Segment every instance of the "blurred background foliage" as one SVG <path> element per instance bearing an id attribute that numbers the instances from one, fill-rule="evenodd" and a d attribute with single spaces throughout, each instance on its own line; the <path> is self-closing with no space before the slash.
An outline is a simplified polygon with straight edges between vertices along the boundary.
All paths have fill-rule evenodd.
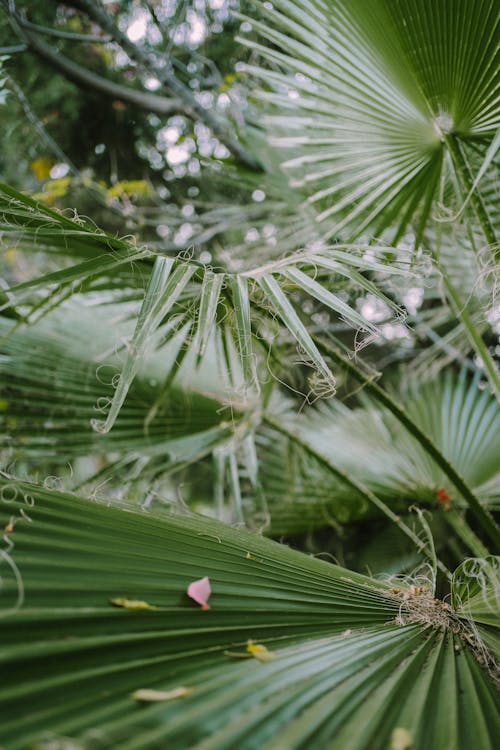
<path id="1" fill-rule="evenodd" d="M 200 198 L 200 168 L 220 170 L 220 159 L 228 156 L 227 150 L 202 123 L 193 123 L 172 98 L 171 111 L 165 115 L 149 110 L 147 98 L 142 106 L 121 99 L 119 85 L 163 102 L 158 79 L 142 71 L 117 45 L 106 41 L 106 35 L 77 7 L 54 3 L 17 3 L 19 13 L 27 12 L 30 23 L 73 34 L 90 36 L 91 42 L 40 35 L 39 40 L 57 56 L 71 60 L 76 66 L 119 86 L 104 93 L 91 85 L 77 85 L 40 54 L 29 51 L 15 52 L 4 59 L 4 68 L 9 77 L 9 106 L 1 111 L 1 125 L 10 148 L 2 149 L 1 168 L 4 180 L 13 186 L 28 188 L 56 206 L 76 205 L 81 212 L 91 211 L 96 223 L 111 230 L 128 229 L 147 240 L 162 241 L 160 214 L 174 203 L 193 207 L 188 198 Z M 234 109 L 233 119 L 241 118 L 242 95 L 238 81 L 238 47 L 233 35 L 241 24 L 230 14 L 236 3 L 216 0 L 210 3 L 198 2 L 139 3 L 135 2 L 107 3 L 106 8 L 131 40 L 170 60 L 177 77 L 196 94 L 206 108 Z M 0 26 L 0 45 L 8 52 L 16 40 L 7 15 L 2 15 Z"/>

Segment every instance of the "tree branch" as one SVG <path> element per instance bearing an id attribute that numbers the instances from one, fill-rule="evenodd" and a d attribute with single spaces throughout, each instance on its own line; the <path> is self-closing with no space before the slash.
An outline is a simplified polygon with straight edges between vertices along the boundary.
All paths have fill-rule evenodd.
<path id="1" fill-rule="evenodd" d="M 262 167 L 254 157 L 242 146 L 229 124 L 214 112 L 205 108 L 197 99 L 193 93 L 187 86 L 177 79 L 173 72 L 170 64 L 163 68 L 156 65 L 150 54 L 132 42 L 115 24 L 113 20 L 106 12 L 100 3 L 89 0 L 78 0 L 74 3 L 68 2 L 83 11 L 120 45 L 129 57 L 154 76 L 183 103 L 184 113 L 192 119 L 200 121 L 207 125 L 215 135 L 228 149 L 239 162 L 256 171 L 261 171 Z"/>
<path id="2" fill-rule="evenodd" d="M 0 47 L 0 55 L 9 55 L 18 53 L 26 51 L 28 47 L 27 44 L 20 44 L 11 46 L 4 47 Z"/>
<path id="3" fill-rule="evenodd" d="M 98 91 L 113 98 L 136 105 L 142 109 L 159 114 L 166 115 L 185 111 L 180 100 L 151 94 L 118 84 L 94 73 L 83 67 L 56 51 L 29 32 L 23 29 L 23 34 L 31 51 L 35 53 L 65 77 L 78 85 Z"/>
<path id="4" fill-rule="evenodd" d="M 111 40 L 107 37 L 88 34 L 84 34 L 66 31 L 43 26 L 33 23 L 20 16 L 19 15 L 18 23 L 25 29 L 32 30 L 40 34 L 57 38 L 68 39 L 73 41 L 77 41 L 95 43 L 106 43 Z"/>
<path id="5" fill-rule="evenodd" d="M 163 115 L 168 115 L 174 113 L 182 113 L 184 109 L 181 101 L 148 93 L 118 84 L 94 73 L 76 63 L 52 48 L 44 42 L 35 34 L 28 30 L 24 21 L 17 13 L 10 11 L 10 20 L 20 37 L 26 42 L 28 49 L 37 55 L 66 78 L 80 86 L 92 89 L 116 99 L 133 104 L 147 111 Z"/>

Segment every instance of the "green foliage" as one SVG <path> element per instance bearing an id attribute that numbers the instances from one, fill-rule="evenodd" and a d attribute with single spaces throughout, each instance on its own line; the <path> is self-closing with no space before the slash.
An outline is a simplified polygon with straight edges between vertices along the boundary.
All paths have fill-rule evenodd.
<path id="1" fill-rule="evenodd" d="M 495 518 L 500 499 L 500 378 L 497 365 L 497 167 L 499 139 L 496 70 L 498 15 L 494 1 L 283 0 L 243 5 L 231 16 L 232 3 L 105 3 L 89 0 L 31 8 L 20 0 L 18 7 L 4 1 L 0 37 L 5 46 L 0 91 L 13 106 L 0 108 L 9 147 L 2 156 L 0 195 L 1 284 L 0 301 L 0 657 L 7 677 L 0 688 L 2 748 L 226 748 L 396 750 L 493 750 L 498 733 L 498 528 Z M 212 587 L 208 603 L 191 598 L 191 583 Z"/>
<path id="2" fill-rule="evenodd" d="M 273 71 L 252 65 L 247 70 L 262 79 L 266 86 L 255 95 L 272 109 L 266 119 L 274 144 L 289 151 L 284 166 L 291 171 L 294 184 L 306 186 L 309 193 L 308 201 L 318 207 L 318 221 L 328 221 L 325 237 L 335 236 L 346 227 L 349 234 L 356 237 L 370 226 L 377 236 L 389 226 L 400 237 L 416 214 L 417 218 L 417 246 L 434 207 L 441 178 L 448 180 L 451 164 L 445 148 L 450 138 L 465 142 L 490 137 L 500 123 L 494 100 L 496 95 L 495 62 L 497 51 L 493 29 L 497 21 L 494 2 L 461 4 L 459 12 L 452 2 L 329 2 L 279 0 L 271 6 L 259 5 L 266 20 L 252 24 L 267 45 L 248 40 L 246 44 L 275 66 Z M 455 34 L 456 13 L 468 31 L 467 37 Z"/>
<path id="3" fill-rule="evenodd" d="M 125 512 L 25 483 L 1 479 L 2 507 L 16 518 L 15 546 L 10 552 L 22 574 L 24 605 L 1 622 L 2 658 L 9 675 L 0 696 L 6 716 L 1 732 L 9 747 L 46 746 L 70 736 L 78 747 L 89 747 L 98 740 L 101 747 L 161 747 L 167 742 L 178 748 L 326 747 L 394 747 L 397 735 L 409 737 L 415 749 L 452 740 L 455 748 L 492 747 L 497 730 L 497 697 L 485 673 L 465 644 L 469 621 L 457 621 L 448 632 L 439 625 L 452 614 L 415 586 L 400 590 L 230 527 L 194 517 L 164 519 L 149 513 Z M 203 611 L 185 595 L 189 582 L 207 575 L 211 583 L 210 611 Z M 131 694 L 144 688 L 168 692 L 188 688 L 179 698 L 140 706 Z M 119 597 L 144 600 L 151 609 L 133 611 L 112 606 L 110 600 Z M 274 658 L 261 662 L 246 651 L 248 640 L 264 645 Z M 13 602 L 20 594 L 9 579 L 4 595 Z M 20 723 L 29 700 L 31 721 Z M 404 690 L 407 700 L 403 703 L 395 697 Z M 477 625 L 478 634 L 489 626 Z"/>

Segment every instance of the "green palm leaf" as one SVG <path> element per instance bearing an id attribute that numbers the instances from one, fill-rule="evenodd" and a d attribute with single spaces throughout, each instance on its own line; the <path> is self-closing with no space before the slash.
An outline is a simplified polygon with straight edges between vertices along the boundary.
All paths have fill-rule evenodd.
<path id="1" fill-rule="evenodd" d="M 407 0 L 395 3 L 384 0 L 373 2 L 333 0 L 279 0 L 271 5 L 256 3 L 260 19 L 248 18 L 263 44 L 250 37 L 243 42 L 268 64 L 247 66 L 249 73 L 263 81 L 255 96 L 266 110 L 265 121 L 272 144 L 284 148 L 283 166 L 289 171 L 293 184 L 309 190 L 308 203 L 316 206 L 318 222 L 325 222 L 323 236 L 330 237 L 342 232 L 358 237 L 367 228 L 377 234 L 391 226 L 398 237 L 415 217 L 419 243 L 423 228 L 431 216 L 441 175 L 446 180 L 458 169 L 461 184 L 471 184 L 458 142 L 467 147 L 479 139 L 489 144 L 499 123 L 496 31 L 499 17 L 494 0 L 460 3 Z"/>
<path id="2" fill-rule="evenodd" d="M 188 353 L 172 379 L 167 375 L 174 367 L 182 338 L 174 338 L 144 359 L 112 430 L 106 436 L 91 430 L 91 422 L 113 397 L 116 373 L 122 366 L 122 354 L 113 354 L 114 340 L 126 340 L 131 328 L 128 306 L 106 306 L 106 314 L 114 323 L 114 333 L 97 327 L 98 308 L 81 309 L 66 305 L 63 317 L 58 310 L 33 327 L 9 336 L 2 347 L 0 403 L 4 437 L 1 443 L 9 460 L 28 460 L 33 469 L 56 454 L 55 474 L 68 474 L 64 464 L 85 456 L 101 457 L 102 471 L 94 478 L 85 474 L 91 488 L 105 480 L 111 489 L 164 478 L 190 464 L 199 463 L 216 452 L 214 471 L 206 467 L 205 491 L 185 478 L 183 491 L 190 503 L 203 500 L 207 509 L 214 504 L 219 518 L 225 517 L 228 498 L 238 519 L 269 527 L 274 535 L 290 534 L 379 515 L 379 509 L 329 468 L 329 464 L 365 485 L 399 514 L 417 500 L 432 508 L 438 508 L 437 491 L 443 489 L 451 496 L 453 507 L 461 507 L 448 481 L 419 445 L 388 414 L 371 405 L 349 411 L 337 401 L 307 410 L 298 419 L 300 436 L 307 447 L 276 431 L 273 424 L 260 423 L 261 399 L 242 389 L 242 374 L 234 360 L 231 365 L 232 385 L 221 359 L 216 366 L 212 339 L 197 370 L 195 348 Z M 494 399 L 463 371 L 459 377 L 449 374 L 405 395 L 404 402 L 409 416 L 434 442 L 485 504 L 496 508 L 500 496 L 498 466 L 499 410 Z M 268 415 L 289 426 L 298 420 L 293 407 L 276 397 L 267 408 Z M 5 322 L 2 329 L 8 332 L 11 323 Z"/>
<path id="3" fill-rule="evenodd" d="M 115 393 L 116 378 L 122 364 L 123 353 L 114 351 L 118 341 L 125 341 L 131 330 L 130 309 L 129 305 L 109 305 L 103 307 L 108 320 L 113 322 L 113 329 L 99 325 L 103 310 L 67 304 L 60 310 L 56 310 L 35 325 L 9 335 L 10 321 L 0 319 L 0 335 L 5 338 L 1 348 L 0 423 L 2 428 L 0 442 L 5 454 L 5 462 L 21 460 L 33 471 L 50 460 L 54 473 L 67 475 L 66 464 L 84 457 L 94 457 L 94 463 L 103 467 L 99 477 L 115 488 L 132 482 L 140 466 L 139 480 L 143 483 L 176 470 L 193 461 L 198 461 L 232 438 L 234 429 L 245 412 L 246 406 L 227 382 L 222 366 L 216 366 L 212 340 L 202 362 L 202 369 L 195 369 L 195 351 L 188 357 L 166 390 L 164 386 L 166 375 L 175 365 L 182 339 L 174 338 L 156 354 L 150 350 L 142 362 L 112 431 L 104 436 L 92 429 L 91 423 L 109 404 Z M 92 485 L 91 476 L 85 479 Z M 237 382 L 237 370 L 233 374 Z"/>
<path id="4" fill-rule="evenodd" d="M 135 330 L 128 337 L 126 351 L 108 410 L 103 419 L 94 419 L 94 429 L 108 433 L 116 421 L 146 349 L 154 344 L 158 350 L 180 329 L 185 329 L 184 353 L 193 345 L 200 357 L 210 338 L 216 338 L 221 346 L 228 371 L 233 369 L 228 347 L 237 353 L 249 392 L 258 388 L 259 371 L 268 355 L 269 332 L 278 317 L 283 333 L 302 349 L 331 392 L 334 388 L 335 379 L 302 320 L 303 299 L 319 304 L 329 315 L 340 316 L 351 328 L 373 335 L 378 328 L 358 312 L 353 302 L 345 300 L 333 290 L 347 279 L 357 293 L 376 293 L 396 314 L 402 311 L 370 277 L 409 275 L 404 261 L 387 265 L 384 256 L 391 248 L 381 247 L 375 251 L 367 245 L 315 245 L 278 260 L 236 273 L 230 269 L 213 269 L 197 261 L 151 253 L 146 249 L 137 249 L 132 242 L 115 238 L 45 207 L 5 186 L 0 187 L 0 227 L 5 231 L 4 241 L 19 241 L 19 248 L 57 256 L 66 266 L 8 288 L 4 307 L 13 310 L 19 323 L 35 323 L 70 298 L 83 293 L 103 305 L 115 302 L 136 301 L 137 309 L 130 308 L 130 315 L 136 318 Z M 79 262 L 75 265 L 66 265 L 73 255 Z"/>
<path id="5" fill-rule="evenodd" d="M 495 694 L 491 678 L 473 654 L 477 650 L 462 636 L 468 628 L 429 593 L 407 587 L 397 593 L 389 585 L 309 557 L 250 534 L 194 517 L 161 519 L 148 513 L 126 512 L 8 478 L 0 478 L 2 519 L 12 524 L 3 556 L 3 617 L 0 621 L 2 662 L 9 677 L 0 690 L 3 744 L 10 750 L 72 738 L 79 746 L 139 748 L 235 748 L 375 748 L 400 747 L 425 748 L 450 742 L 460 750 L 493 749 L 498 726 Z M 205 613 L 185 595 L 188 583 L 207 575 L 212 585 L 211 610 Z M 178 698 L 140 707 L 131 694 L 140 689 L 176 691 Z M 268 648 L 271 661 L 239 660 L 230 654 L 246 654 L 249 639 Z M 143 600 L 153 608 L 132 611 L 109 604 L 116 596 Z M 24 720 L 26 702 L 30 704 L 30 722 Z"/>
<path id="6" fill-rule="evenodd" d="M 477 622 L 493 625 L 497 624 L 500 605 L 500 588 L 499 583 L 500 557 L 488 556 L 484 558 L 469 559 L 465 560 L 454 573 L 453 588 L 453 604 L 458 611 L 473 619 Z"/>
<path id="7" fill-rule="evenodd" d="M 257 434 L 260 478 L 267 501 L 274 533 L 295 533 L 335 523 L 379 515 L 378 509 L 327 468 L 329 464 L 362 483 L 399 514 L 417 501 L 432 509 L 439 508 L 438 491 L 443 489 L 449 496 L 452 507 L 461 507 L 461 503 L 445 476 L 419 444 L 388 414 L 367 400 L 365 406 L 350 410 L 337 401 L 324 402 L 298 416 L 279 400 L 269 406 L 270 423 L 262 425 Z M 500 451 L 500 410 L 498 402 L 487 390 L 479 387 L 480 376 L 470 379 L 464 369 L 458 376 L 451 371 L 420 387 L 415 387 L 404 395 L 403 402 L 407 413 L 449 460 L 485 505 L 496 509 L 500 496 L 500 476 L 498 462 Z M 281 424 L 285 430 L 282 435 L 275 428 Z M 293 434 L 300 435 L 300 442 L 294 441 Z"/>
<path id="8" fill-rule="evenodd" d="M 496 311 L 495 288 L 495 271 L 485 253 L 480 251 L 483 243 L 480 237 L 472 234 L 469 228 L 456 221 L 448 221 L 443 224 L 428 228 L 425 239 L 428 247 L 438 248 L 439 266 L 444 270 L 463 301 L 477 331 L 483 336 L 494 337 Z M 464 363 L 471 349 L 471 343 L 463 334 L 463 328 L 449 304 L 444 300 L 440 292 L 441 274 L 436 264 L 422 288 L 422 305 L 416 314 L 410 317 L 409 324 L 427 345 L 418 352 L 413 353 L 411 372 L 416 382 L 433 379 L 441 369 L 451 362 Z M 473 236 L 475 245 L 470 241 Z"/>

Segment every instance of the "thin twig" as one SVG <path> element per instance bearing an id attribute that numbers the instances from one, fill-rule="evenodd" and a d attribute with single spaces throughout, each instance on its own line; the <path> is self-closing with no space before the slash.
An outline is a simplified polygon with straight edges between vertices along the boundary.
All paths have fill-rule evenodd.
<path id="1" fill-rule="evenodd" d="M 115 207 L 108 204 L 103 198 L 100 190 L 95 185 L 86 183 L 82 179 L 80 171 L 58 144 L 48 132 L 32 108 L 27 97 L 17 82 L 9 75 L 7 79 L 11 88 L 13 89 L 25 113 L 27 119 L 32 125 L 41 140 L 58 161 L 68 165 L 70 173 L 75 177 L 80 180 L 85 189 L 100 206 L 115 215 L 122 216 L 122 213 Z"/>
<path id="2" fill-rule="evenodd" d="M 15 93 L 23 109 L 27 119 L 34 127 L 40 140 L 45 143 L 48 148 L 54 155 L 58 161 L 67 164 L 71 173 L 75 176 L 80 177 L 80 173 L 78 169 L 48 132 L 33 110 L 27 98 L 19 84 L 9 75 L 7 78 L 10 86 Z"/>
<path id="3" fill-rule="evenodd" d="M 0 55 L 7 55 L 14 54 L 26 51 L 28 48 L 28 44 L 19 44 L 15 45 L 6 47 L 0 47 Z"/>

